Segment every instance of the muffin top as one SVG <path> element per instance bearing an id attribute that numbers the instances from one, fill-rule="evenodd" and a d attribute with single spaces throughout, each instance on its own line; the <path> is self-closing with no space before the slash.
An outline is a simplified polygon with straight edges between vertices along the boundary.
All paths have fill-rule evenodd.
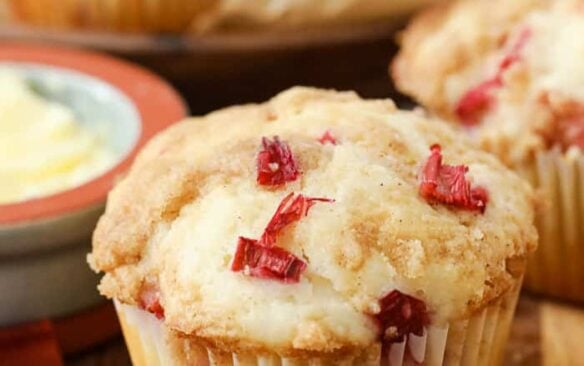
<path id="1" fill-rule="evenodd" d="M 584 147 L 584 63 L 584 37 L 576 36 L 584 33 L 584 0 L 519 0 L 510 2 L 502 0 L 466 0 L 428 10 L 414 21 L 401 37 L 402 50 L 394 62 L 392 72 L 399 89 L 413 96 L 426 107 L 446 118 L 457 121 L 471 129 L 483 147 L 498 154 L 506 164 L 515 167 L 531 161 L 537 153 L 557 146 L 564 151 Z"/>
<path id="2" fill-rule="evenodd" d="M 105 213 L 98 224 L 89 261 L 94 270 L 105 272 L 99 288 L 103 295 L 145 308 L 161 317 L 168 327 L 226 350 L 272 350 L 284 355 L 357 350 L 377 343 L 382 334 L 394 341 L 409 332 L 420 332 L 422 326 L 462 318 L 482 308 L 517 284 L 524 258 L 536 245 L 537 235 L 533 225 L 532 189 L 491 155 L 478 150 L 444 123 L 430 120 L 420 113 L 399 111 L 390 100 L 363 100 L 353 93 L 293 87 L 264 104 L 233 107 L 179 123 L 153 139 L 140 154 L 129 174 L 111 192 Z M 406 304 L 416 311 L 398 324 L 392 323 L 391 304 Z"/>

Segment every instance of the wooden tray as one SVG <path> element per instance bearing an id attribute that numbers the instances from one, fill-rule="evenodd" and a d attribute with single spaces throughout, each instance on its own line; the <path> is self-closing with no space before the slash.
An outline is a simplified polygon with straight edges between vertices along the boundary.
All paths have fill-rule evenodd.
<path id="1" fill-rule="evenodd" d="M 508 347 L 505 365 L 520 366 L 579 366 L 584 365 L 584 307 L 579 307 L 575 305 L 555 302 L 523 294 L 518 306 Z"/>

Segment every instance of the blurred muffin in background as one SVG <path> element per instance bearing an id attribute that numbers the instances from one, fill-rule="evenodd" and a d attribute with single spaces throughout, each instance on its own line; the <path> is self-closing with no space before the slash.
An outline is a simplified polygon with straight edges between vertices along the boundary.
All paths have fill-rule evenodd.
<path id="1" fill-rule="evenodd" d="M 61 1 L 47 0 L 4 0 L 8 2 L 12 18 L 19 22 L 47 28 L 68 29 L 80 28 L 127 32 L 181 32 L 188 29 L 193 19 L 209 8 L 216 5 L 217 0 L 115 0 L 111 1 L 95 0 L 65 0 Z"/>
<path id="2" fill-rule="evenodd" d="M 424 107 L 464 127 L 482 148 L 497 154 L 506 164 L 519 172 L 537 188 L 543 207 L 537 218 L 537 224 L 540 235 L 540 249 L 532 258 L 526 278 L 526 286 L 533 291 L 569 300 L 584 302 L 584 191 L 584 57 L 584 0 L 565 0 L 471 1 L 465 0 L 429 10 L 415 19 L 403 35 L 401 50 L 391 69 L 397 88 L 417 99 Z"/>
<path id="3" fill-rule="evenodd" d="M 10 6 L 12 17 L 19 22 L 43 27 L 64 29 L 81 28 L 112 31 L 133 32 L 171 32 L 176 33 L 188 31 L 200 32 L 224 30 L 248 29 L 260 27 L 283 28 L 305 25 L 313 25 L 362 22 L 404 15 L 423 5 L 438 0 L 324 0 L 320 1 L 306 0 L 136 0 L 115 0 L 111 1 L 93 0 L 67 0 L 56 2 L 52 0 L 6 0 Z"/>
<path id="4" fill-rule="evenodd" d="M 310 0 L 220 0 L 215 7 L 205 14 L 193 24 L 193 30 L 198 31 L 244 29 L 255 28 L 292 28 L 306 25 L 315 26 L 321 25 L 352 24 L 391 18 L 405 15 L 424 5 L 438 1 L 436 0 L 322 0 L 318 1 Z"/>

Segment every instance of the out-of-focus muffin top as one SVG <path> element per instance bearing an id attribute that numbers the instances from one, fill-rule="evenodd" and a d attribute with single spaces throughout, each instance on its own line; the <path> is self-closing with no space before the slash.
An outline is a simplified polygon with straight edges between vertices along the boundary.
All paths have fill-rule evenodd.
<path id="1" fill-rule="evenodd" d="M 422 6 L 442 0 L 251 0 L 134 0 L 130 3 L 126 0 L 111 0 L 104 4 L 102 0 L 73 0 L 57 2 L 53 0 L 2 0 L 0 4 L 0 17 L 5 12 L 8 18 L 32 25 L 50 28 L 84 28 L 105 31 L 130 32 L 156 32 L 172 33 L 195 32 L 245 32 L 263 28 L 276 29 L 334 25 L 363 23 L 403 18 Z M 2 5 L 8 5 L 7 9 L 2 9 Z"/>
<path id="2" fill-rule="evenodd" d="M 496 153 L 510 166 L 518 166 L 531 161 L 537 152 L 557 146 L 565 150 L 584 148 L 584 65 L 581 61 L 584 57 L 584 37 L 577 36 L 584 33 L 584 0 L 520 0 L 516 1 L 490 0 L 468 1 L 456 1 L 447 7 L 430 9 L 416 19 L 404 33 L 401 40 L 402 50 L 393 65 L 393 77 L 401 90 L 413 96 L 424 106 L 446 118 L 457 121 L 471 128 L 482 147 Z"/>
<path id="3" fill-rule="evenodd" d="M 322 25 L 340 23 L 353 23 L 386 19 L 388 17 L 405 15 L 423 6 L 440 0 L 322 0 L 318 1 L 308 0 L 219 0 L 213 8 L 211 8 L 192 24 L 195 30 L 247 29 L 256 27 L 285 28 L 295 27 L 303 25 Z"/>
<path id="4" fill-rule="evenodd" d="M 363 349 L 378 341 L 380 329 L 374 318 L 381 310 L 380 299 L 395 290 L 424 302 L 432 323 L 441 323 L 469 315 L 517 285 L 518 267 L 536 244 L 531 188 L 492 156 L 477 149 L 445 124 L 414 112 L 398 111 L 390 100 L 363 100 L 353 93 L 293 87 L 264 104 L 233 107 L 179 123 L 154 139 L 141 153 L 130 172 L 110 194 L 107 209 L 96 230 L 90 264 L 97 271 L 106 272 L 100 286 L 101 293 L 129 304 L 138 304 L 161 316 L 170 328 L 227 349 L 275 350 L 282 354 Z M 253 252 L 276 250 L 296 257 L 296 277 L 276 278 L 275 273 L 249 264 L 241 271 L 232 270 L 239 263 L 242 243 Z M 292 193 L 321 201 L 303 201 L 295 217 L 290 208 L 274 215 L 283 199 Z M 157 306 L 149 306 L 147 298 L 154 292 L 158 298 Z M 275 148 L 283 158 L 276 162 L 268 159 Z M 439 189 L 431 189 L 437 176 Z"/>

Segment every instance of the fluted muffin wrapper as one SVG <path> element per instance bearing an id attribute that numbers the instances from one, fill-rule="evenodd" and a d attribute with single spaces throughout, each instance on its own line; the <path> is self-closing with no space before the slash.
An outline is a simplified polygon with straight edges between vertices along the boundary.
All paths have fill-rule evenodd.
<path id="1" fill-rule="evenodd" d="M 86 28 L 110 31 L 163 32 L 180 32 L 187 29 L 201 8 L 212 2 L 208 0 L 131 0 L 115 0 L 111 1 L 95 0 L 65 0 L 61 1 L 49 0 L 9 0 L 12 18 L 23 23 L 39 26 L 54 28 Z"/>
<path id="2" fill-rule="evenodd" d="M 302 359 L 283 358 L 276 355 L 250 355 L 218 353 L 211 349 L 189 343 L 188 350 L 173 348 L 166 340 L 167 335 L 162 321 L 150 314 L 134 306 L 125 305 L 116 301 L 116 307 L 130 354 L 134 366 L 179 365 L 185 363 L 202 366 L 301 366 L 333 365 L 360 366 L 364 365 L 377 366 L 401 366 L 417 364 L 436 366 L 445 365 L 501 365 L 505 346 L 519 294 L 520 282 L 506 294 L 479 312 L 467 319 L 452 322 L 443 326 L 430 326 L 425 329 L 423 336 L 408 335 L 403 342 L 394 344 L 383 351 L 379 346 L 373 351 L 357 357 L 353 356 L 332 361 L 324 358 Z"/>
<path id="3" fill-rule="evenodd" d="M 531 255 L 526 275 L 525 286 L 530 291 L 571 301 L 584 302 L 584 156 L 580 149 L 572 149 L 565 153 L 556 148 L 550 151 L 538 153 L 533 167 L 523 172 L 536 189 L 542 200 L 542 209 L 537 213 L 536 224 L 540 237 L 538 250 Z"/>

